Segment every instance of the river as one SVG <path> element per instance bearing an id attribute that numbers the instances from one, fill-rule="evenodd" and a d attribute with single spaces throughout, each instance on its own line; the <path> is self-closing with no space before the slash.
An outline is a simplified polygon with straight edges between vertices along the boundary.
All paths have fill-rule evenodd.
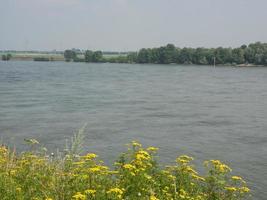
<path id="1" fill-rule="evenodd" d="M 196 158 L 195 163 L 201 168 L 203 161 L 209 159 L 219 159 L 230 165 L 233 169 L 233 174 L 244 176 L 253 192 L 253 199 L 265 199 L 267 194 L 267 67 L 226 67 L 169 65 L 97 64 L 54 62 L 43 62 L 12 61 L 8 62 L 0 62 L 0 138 L 9 145 L 15 145 L 18 150 L 24 150 L 23 138 L 36 138 L 52 152 L 57 148 L 63 149 L 66 139 L 70 138 L 75 131 L 87 123 L 85 134 L 85 150 L 98 153 L 102 159 L 108 163 L 112 163 L 117 157 L 119 152 L 126 150 L 125 144 L 133 140 L 138 140 L 144 144 L 159 147 L 160 162 L 171 163 L 178 155 L 187 154 Z"/>

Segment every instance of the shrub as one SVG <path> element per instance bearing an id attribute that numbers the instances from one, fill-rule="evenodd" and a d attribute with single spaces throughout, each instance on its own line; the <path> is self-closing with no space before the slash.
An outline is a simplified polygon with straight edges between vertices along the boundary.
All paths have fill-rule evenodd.
<path id="1" fill-rule="evenodd" d="M 179 156 L 176 160 L 176 164 L 171 166 L 164 167 L 160 167 L 156 161 L 155 156 L 158 149 L 154 147 L 143 148 L 141 144 L 135 141 L 130 144 L 127 152 L 123 153 L 112 169 L 104 165 L 102 161 L 98 160 L 98 156 L 93 153 L 89 153 L 79 156 L 69 152 L 64 156 L 58 158 L 53 155 L 47 155 L 45 151 L 37 151 L 35 147 L 39 141 L 33 140 L 26 140 L 31 146 L 32 151 L 17 154 L 4 146 L 0 147 L 0 195 L 3 200 L 25 199 L 68 200 L 66 199 L 83 200 L 89 199 L 100 200 L 108 200 L 123 199 L 133 200 L 137 199 L 144 200 L 178 200 L 182 199 L 191 200 L 232 200 L 245 199 L 249 197 L 249 190 L 244 180 L 238 176 L 231 176 L 231 169 L 225 164 L 218 160 L 212 160 L 204 162 L 207 172 L 204 176 L 199 174 L 191 163 L 193 158 L 185 155 Z"/>
<path id="2" fill-rule="evenodd" d="M 37 61 L 43 61 L 47 62 L 51 60 L 50 59 L 45 57 L 36 57 L 32 60 Z"/>

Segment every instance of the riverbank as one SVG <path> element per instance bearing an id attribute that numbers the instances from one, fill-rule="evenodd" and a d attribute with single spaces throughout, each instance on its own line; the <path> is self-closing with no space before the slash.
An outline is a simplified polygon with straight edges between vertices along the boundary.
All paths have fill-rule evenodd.
<path id="1" fill-rule="evenodd" d="M 60 61 L 61 62 L 65 62 L 65 59 L 63 54 L 59 54 L 39 53 L 24 54 L 26 53 L 22 54 L 11 54 L 12 56 L 9 61 L 27 61 L 46 62 L 56 62 Z M 111 56 L 109 55 L 103 55 L 103 60 L 100 62 L 89 62 L 92 63 L 111 63 L 126 64 L 124 63 L 131 64 L 150 64 L 148 63 L 143 63 L 129 62 L 125 61 L 126 55 L 122 56 L 121 55 L 119 59 L 116 59 L 116 55 Z M 265 65 L 260 65 L 248 63 L 238 64 L 227 63 L 229 64 L 216 64 L 215 66 L 219 67 L 221 66 L 246 67 L 265 67 Z M 76 60 L 73 62 L 85 62 L 84 57 L 83 55 L 78 55 Z M 182 65 L 193 65 L 200 66 L 204 64 L 193 64 L 190 63 Z M 180 63 L 168 63 L 170 64 L 165 64 L 168 65 L 177 65 Z M 150 63 L 153 64 L 160 64 L 158 63 Z M 213 65 L 210 66 L 214 66 L 214 63 Z"/>
<path id="2" fill-rule="evenodd" d="M 104 63 L 127 63 L 150 64 L 174 64 L 215 65 L 228 65 L 244 67 L 248 66 L 267 66 L 267 43 L 256 42 L 248 45 L 242 45 L 241 47 L 233 48 L 230 47 L 226 48 L 221 47 L 213 48 L 205 48 L 201 47 L 195 48 L 190 48 L 186 47 L 182 48 L 177 47 L 172 44 L 168 44 L 157 48 L 143 48 L 138 51 L 126 52 L 107 52 L 87 50 L 72 49 L 68 49 L 63 52 L 23 52 L 27 54 L 21 54 L 17 52 L 13 55 L 6 51 L 2 51 L 2 60 L 7 60 L 11 59 L 18 60 L 52 61 L 61 61 L 65 60 L 68 62 L 81 62 Z"/>
<path id="3" fill-rule="evenodd" d="M 44 53 L 10 53 L 12 57 L 9 59 L 12 61 L 34 61 L 35 58 L 45 58 L 50 60 L 51 61 L 64 61 L 64 55 L 62 54 L 45 53 Z"/>
<path id="4" fill-rule="evenodd" d="M 9 61 L 27 61 L 46 62 L 56 62 L 60 61 L 61 62 L 65 62 L 65 59 L 63 54 L 57 54 L 37 53 L 35 54 L 12 54 L 12 56 Z M 216 64 L 217 67 L 223 66 L 223 67 L 227 66 L 240 67 L 264 67 L 264 65 L 259 65 L 247 63 L 241 64 L 234 64 L 228 63 L 230 64 Z M 128 62 L 115 62 L 117 61 L 112 62 L 103 60 L 101 63 L 113 63 L 124 64 Z M 79 56 L 80 60 L 74 61 L 77 62 L 85 62 L 83 59 L 84 56 L 80 55 Z M 192 65 L 201 66 L 200 64 L 182 64 L 185 65 Z M 176 63 L 171 63 L 169 64 L 165 64 L 168 65 L 179 65 Z M 110 58 L 110 55 L 104 55 L 104 58 Z M 139 64 L 141 63 L 137 63 L 132 62 L 127 64 Z M 92 63 L 98 63 L 100 62 L 89 62 Z M 158 63 L 154 63 L 152 64 L 156 64 Z M 114 58 L 116 57 L 114 56 L 113 56 Z M 142 63 L 145 64 L 147 63 Z"/>

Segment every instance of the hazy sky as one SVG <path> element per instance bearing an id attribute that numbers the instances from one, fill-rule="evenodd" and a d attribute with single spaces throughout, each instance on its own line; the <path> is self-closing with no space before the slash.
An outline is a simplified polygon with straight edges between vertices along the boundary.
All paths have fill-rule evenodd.
<path id="1" fill-rule="evenodd" d="M 267 42 L 267 0 L 0 0 L 0 49 L 29 50 L 51 50 L 55 49 L 59 50 L 70 48 L 113 50 L 136 50 L 142 47 L 155 47 L 169 43 L 172 43 L 180 47 L 188 46 L 192 47 L 201 46 L 207 47 L 228 46 L 234 47 L 257 41 Z"/>

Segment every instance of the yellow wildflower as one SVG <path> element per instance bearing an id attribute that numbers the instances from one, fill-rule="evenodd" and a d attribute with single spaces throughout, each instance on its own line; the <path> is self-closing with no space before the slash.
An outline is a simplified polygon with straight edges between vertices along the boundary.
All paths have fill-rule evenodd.
<path id="1" fill-rule="evenodd" d="M 192 177 L 198 180 L 205 181 L 205 178 L 202 177 L 197 175 L 198 174 L 192 174 Z"/>
<path id="2" fill-rule="evenodd" d="M 180 192 L 179 196 L 180 198 L 185 199 L 187 195 L 186 191 L 184 189 L 180 189 L 180 191 L 178 192 Z"/>
<path id="3" fill-rule="evenodd" d="M 160 200 L 157 198 L 153 195 L 151 195 L 150 198 L 150 200 Z"/>
<path id="4" fill-rule="evenodd" d="M 1 146 L 0 149 L 0 154 L 6 154 L 8 150 L 7 149 L 5 146 Z"/>
<path id="5" fill-rule="evenodd" d="M 240 190 L 241 193 L 246 193 L 250 192 L 250 189 L 247 187 L 241 187 Z"/>
<path id="6" fill-rule="evenodd" d="M 139 142 L 135 141 L 132 141 L 132 146 L 137 147 L 141 147 L 142 146 Z"/>
<path id="7" fill-rule="evenodd" d="M 89 153 L 84 156 L 81 157 L 86 160 L 91 160 L 97 157 L 99 157 L 95 154 L 93 153 Z"/>
<path id="8" fill-rule="evenodd" d="M 232 176 L 232 179 L 235 180 L 242 180 L 240 181 L 244 180 L 240 177 L 238 176 Z"/>
<path id="9" fill-rule="evenodd" d="M 226 173 L 231 171 L 231 168 L 225 164 L 218 160 L 210 160 L 210 164 L 211 162 L 215 169 L 216 170 L 220 173 Z M 203 163 L 207 166 L 208 166 L 209 162 L 207 162 Z"/>
<path id="10" fill-rule="evenodd" d="M 138 154 L 142 154 L 146 156 L 150 156 L 149 153 L 143 150 L 138 151 Z"/>
<path id="11" fill-rule="evenodd" d="M 84 161 L 80 161 L 78 162 L 73 162 L 74 165 L 82 165 L 86 163 Z"/>
<path id="12" fill-rule="evenodd" d="M 141 150 L 137 152 L 136 157 L 137 160 L 149 160 L 150 158 L 150 157 L 149 153 L 143 150 Z"/>
<path id="13" fill-rule="evenodd" d="M 125 164 L 124 163 L 123 168 L 130 170 L 134 170 L 135 168 L 136 167 L 131 164 Z"/>
<path id="14" fill-rule="evenodd" d="M 170 174 L 166 176 L 168 177 L 168 178 L 174 181 L 176 178 L 176 177 Z"/>
<path id="15" fill-rule="evenodd" d="M 158 148 L 154 147 L 149 147 L 148 146 L 147 151 L 151 151 L 154 152 L 158 151 Z"/>
<path id="16" fill-rule="evenodd" d="M 177 163 L 186 164 L 193 160 L 193 157 L 190 157 L 186 155 L 181 155 L 183 156 L 179 156 L 176 160 Z"/>
<path id="17" fill-rule="evenodd" d="M 226 190 L 232 192 L 234 192 L 238 190 L 234 187 L 225 187 Z"/>
<path id="18" fill-rule="evenodd" d="M 16 174 L 16 170 L 11 170 L 10 173 L 10 175 L 15 175 Z"/>
<path id="19" fill-rule="evenodd" d="M 79 200 L 85 200 L 86 198 L 87 197 L 80 192 L 77 192 L 76 194 L 72 196 L 74 198 L 72 199 Z"/>
<path id="20" fill-rule="evenodd" d="M 149 180 L 153 178 L 149 175 L 145 174 L 144 174 L 144 177 Z"/>
<path id="21" fill-rule="evenodd" d="M 185 166 L 182 170 L 192 174 L 197 174 L 197 172 L 190 166 Z"/>
<path id="22" fill-rule="evenodd" d="M 92 173 L 95 173 L 101 171 L 101 167 L 97 166 L 95 167 L 89 168 L 88 171 Z"/>
<path id="23" fill-rule="evenodd" d="M 121 199 L 123 194 L 124 190 L 119 188 L 111 188 L 111 189 L 107 191 L 107 194 L 115 195 L 117 198 Z"/>
<path id="24" fill-rule="evenodd" d="M 85 194 L 93 196 L 95 196 L 96 190 L 92 189 L 87 189 L 86 191 L 85 189 Z"/>

